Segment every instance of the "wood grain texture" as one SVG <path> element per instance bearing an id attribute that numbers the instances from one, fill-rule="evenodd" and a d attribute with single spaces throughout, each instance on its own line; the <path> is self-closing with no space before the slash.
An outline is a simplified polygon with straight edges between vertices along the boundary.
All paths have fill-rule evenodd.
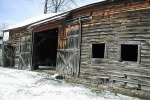
<path id="1" fill-rule="evenodd" d="M 150 21 L 149 17 L 150 7 L 149 2 L 145 1 L 142 2 L 138 1 L 131 1 L 131 2 L 126 3 L 130 5 L 125 5 L 124 2 L 117 3 L 110 6 L 109 4 L 99 6 L 95 11 L 93 7 L 93 11 L 92 20 L 88 21 L 84 21 L 82 27 L 82 35 L 81 60 L 81 64 L 80 77 L 83 78 L 91 80 L 95 80 L 95 76 L 98 81 L 100 77 L 105 76 L 110 77 L 109 80 L 110 82 L 115 81 L 112 85 L 120 86 L 125 83 L 128 83 L 125 85 L 130 86 L 138 86 L 139 83 L 143 86 L 150 87 L 149 81 L 150 69 L 148 66 L 150 63 L 150 41 L 149 36 L 150 30 Z M 120 46 L 121 44 L 136 45 L 138 45 L 138 52 L 137 50 L 138 56 L 138 61 L 137 62 L 131 61 L 126 61 L 120 62 L 121 53 Z M 107 55 L 106 59 L 92 59 L 91 56 L 91 49 L 90 45 L 93 44 L 98 44 L 102 43 L 107 41 L 107 51 L 104 51 L 108 54 Z M 126 75 L 127 79 L 126 80 L 124 75 Z M 106 8 L 108 7 L 109 9 Z M 98 10 L 101 9 L 103 10 Z"/>

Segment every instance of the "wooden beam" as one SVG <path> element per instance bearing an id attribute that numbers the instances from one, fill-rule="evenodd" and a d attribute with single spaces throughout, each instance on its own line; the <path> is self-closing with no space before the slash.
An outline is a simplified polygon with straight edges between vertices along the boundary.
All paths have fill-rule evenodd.
<path id="1" fill-rule="evenodd" d="M 46 38 L 45 36 L 36 46 L 36 47 L 43 42 Z"/>

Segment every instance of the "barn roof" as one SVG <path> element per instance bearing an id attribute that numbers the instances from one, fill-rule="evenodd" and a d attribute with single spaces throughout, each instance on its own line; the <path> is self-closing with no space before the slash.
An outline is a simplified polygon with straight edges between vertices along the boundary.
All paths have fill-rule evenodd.
<path id="1" fill-rule="evenodd" d="M 9 27 L 3 31 L 8 31 L 9 30 L 18 28 L 31 25 L 32 26 L 45 22 L 51 20 L 55 19 L 60 17 L 61 19 L 62 15 L 66 15 L 67 13 L 68 11 L 68 13 L 71 12 L 76 11 L 90 7 L 94 5 L 105 4 L 106 3 L 115 2 L 122 1 L 120 0 L 96 0 L 92 2 L 93 3 L 83 5 L 83 6 L 76 8 L 73 9 L 65 12 L 57 13 L 53 13 L 40 15 L 25 21 L 10 27 Z"/>
<path id="2" fill-rule="evenodd" d="M 60 13 L 51 13 L 49 14 L 43 14 L 32 18 L 27 20 L 20 23 L 7 28 L 8 29 L 3 30 L 5 31 L 13 29 L 22 27 L 33 24 L 37 22 L 42 21 L 46 19 L 54 17 L 59 14 L 62 14 Z"/>

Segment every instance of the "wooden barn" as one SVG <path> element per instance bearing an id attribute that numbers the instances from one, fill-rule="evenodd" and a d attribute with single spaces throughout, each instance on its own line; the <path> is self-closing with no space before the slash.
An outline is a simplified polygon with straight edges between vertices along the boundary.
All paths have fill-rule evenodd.
<path id="1" fill-rule="evenodd" d="M 108 85 L 115 86 L 121 86 L 127 88 L 134 88 L 139 89 L 150 90 L 150 16 L 150 0 L 110 0 L 108 1 L 98 2 L 65 12 L 51 17 L 20 28 L 8 30 L 4 31 L 10 31 L 9 39 L 14 39 L 18 37 L 18 53 L 16 51 L 15 53 L 19 58 L 19 64 L 18 68 L 29 69 L 47 68 L 51 68 L 55 67 L 57 73 L 64 75 L 68 75 L 78 77 L 83 80 L 87 82 L 92 82 L 98 84 Z"/>

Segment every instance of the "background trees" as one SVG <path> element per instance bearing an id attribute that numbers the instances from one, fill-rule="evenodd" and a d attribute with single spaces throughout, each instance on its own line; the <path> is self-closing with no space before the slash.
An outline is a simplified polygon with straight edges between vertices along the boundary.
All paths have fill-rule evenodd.
<path id="1" fill-rule="evenodd" d="M 1 23 L 0 26 L 0 36 L 4 35 L 2 34 L 2 30 L 6 29 L 8 27 L 8 23 Z"/>
<path id="2" fill-rule="evenodd" d="M 68 9 L 72 8 L 72 6 L 77 6 L 76 1 L 77 0 L 45 0 L 44 13 L 45 15 L 48 11 L 56 13 L 62 11 L 64 11 Z"/>

